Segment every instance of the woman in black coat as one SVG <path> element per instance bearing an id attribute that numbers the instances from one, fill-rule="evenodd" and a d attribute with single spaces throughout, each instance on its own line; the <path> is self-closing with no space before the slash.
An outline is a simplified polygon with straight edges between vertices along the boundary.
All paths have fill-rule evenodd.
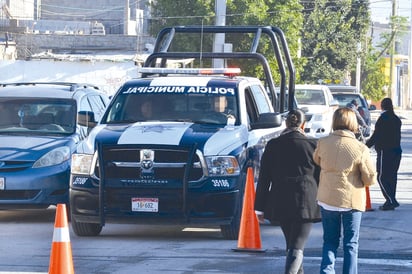
<path id="1" fill-rule="evenodd" d="M 316 200 L 320 168 L 313 161 L 313 153 L 316 147 L 316 139 L 308 138 L 303 131 L 305 119 L 304 113 L 299 110 L 291 110 L 288 115 L 286 121 L 286 128 L 279 137 L 269 141 L 262 156 L 261 165 L 255 200 L 255 210 L 261 223 L 264 219 L 268 219 L 273 223 L 279 223 L 285 237 L 287 252 L 285 273 L 303 273 L 303 250 L 312 227 L 312 223 L 320 221 L 320 212 Z"/>

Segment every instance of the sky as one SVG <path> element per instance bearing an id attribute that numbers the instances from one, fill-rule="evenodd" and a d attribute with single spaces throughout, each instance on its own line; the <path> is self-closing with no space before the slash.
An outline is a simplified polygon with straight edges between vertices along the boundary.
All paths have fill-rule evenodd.
<path id="1" fill-rule="evenodd" d="M 392 13 L 392 0 L 370 0 L 371 17 L 372 21 L 377 22 L 381 22 L 383 23 L 387 22 Z M 404 16 L 410 18 L 411 16 L 411 2 L 412 0 L 395 0 L 397 5 L 397 7 L 396 12 L 398 16 Z"/>

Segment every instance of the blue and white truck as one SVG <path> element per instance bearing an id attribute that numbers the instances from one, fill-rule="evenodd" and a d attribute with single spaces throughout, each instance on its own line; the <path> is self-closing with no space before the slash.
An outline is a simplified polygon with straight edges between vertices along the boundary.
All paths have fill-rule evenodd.
<path id="1" fill-rule="evenodd" d="M 262 153 L 268 140 L 277 137 L 284 128 L 283 116 L 288 110 L 284 109 L 285 91 L 288 85 L 289 99 L 293 101 L 294 83 L 294 69 L 282 31 L 274 27 L 257 27 L 253 26 L 231 27 L 176 27 L 164 29 L 158 36 L 154 51 L 140 70 L 141 77 L 124 83 L 113 97 L 101 121 L 94 121 L 93 113 L 85 112 L 79 115 L 79 122 L 93 128 L 87 138 L 79 146 L 72 159 L 70 190 L 70 204 L 72 228 L 77 235 L 84 236 L 98 235 L 106 223 L 167 224 L 219 226 L 225 239 L 237 239 L 240 223 L 247 169 L 253 167 L 256 178 Z M 230 34 L 245 33 L 253 37 L 250 50 L 246 52 L 173 52 L 171 45 L 175 34 L 200 33 L 221 33 Z M 172 68 L 167 66 L 168 60 L 178 60 L 183 58 L 224 60 L 228 64 L 232 60 L 252 59 L 262 66 L 265 76 L 263 81 L 256 77 L 244 76 L 240 69 L 230 65 L 219 68 L 210 67 Z M 281 80 L 280 89 L 276 94 L 270 67 L 267 60 L 257 49 L 261 35 L 266 35 L 273 45 L 274 57 L 277 61 Z"/>

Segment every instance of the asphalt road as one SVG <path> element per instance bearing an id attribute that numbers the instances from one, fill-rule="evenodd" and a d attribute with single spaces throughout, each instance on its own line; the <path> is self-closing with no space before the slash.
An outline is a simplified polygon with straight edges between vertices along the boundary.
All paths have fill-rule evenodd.
<path id="1" fill-rule="evenodd" d="M 103 229 L 102 234 L 97 237 L 77 237 L 70 228 L 70 237 L 73 256 L 73 262 L 76 273 L 97 273 L 101 274 L 112 273 L 186 273 L 283 273 L 285 256 L 283 236 L 279 227 L 270 225 L 261 225 L 259 229 L 263 252 L 235 252 L 237 241 L 224 240 L 218 229 L 208 228 L 185 228 L 177 226 L 144 226 L 107 224 Z M 403 130 L 402 134 L 403 156 L 398 176 L 399 180 L 397 194 L 400 207 L 393 211 L 381 211 L 377 208 L 384 202 L 378 184 L 370 188 L 372 207 L 375 211 L 364 212 L 361 227 L 359 254 L 359 273 L 370 274 L 412 273 L 412 116 L 412 112 L 402 112 Z M 47 273 L 49 262 L 55 212 L 52 207 L 47 210 L 23 211 L 0 211 L 0 273 Z M 304 264 L 306 274 L 319 273 L 322 238 L 322 228 L 320 222 L 314 226 L 306 246 Z M 341 273 L 342 263 L 342 253 L 340 249 L 336 267 L 337 273 Z M 372 150 L 372 157 L 376 156 Z"/>

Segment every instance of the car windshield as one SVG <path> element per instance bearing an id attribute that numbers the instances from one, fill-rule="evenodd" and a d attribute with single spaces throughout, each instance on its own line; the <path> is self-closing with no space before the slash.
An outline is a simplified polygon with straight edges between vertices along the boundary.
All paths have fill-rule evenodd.
<path id="1" fill-rule="evenodd" d="M 366 108 L 365 103 L 359 96 L 350 94 L 334 94 L 333 97 L 339 102 L 339 106 L 341 107 L 345 107 L 351 104 L 352 100 L 356 100 L 358 106 L 362 106 L 360 107 Z"/>
<path id="2" fill-rule="evenodd" d="M 23 99 L 15 98 L 0 98 L 0 134 L 6 134 L 15 133 L 39 135 L 50 134 L 71 134 L 75 132 L 76 128 L 76 102 L 70 99 L 58 100 L 54 98 L 27 98 Z"/>
<path id="3" fill-rule="evenodd" d="M 324 94 L 322 90 L 310 89 L 296 89 L 295 94 L 295 96 L 299 106 L 302 105 L 326 105 L 326 102 Z"/>
<path id="4" fill-rule="evenodd" d="M 163 94 L 165 93 L 155 94 L 140 93 L 120 94 L 115 99 L 107 115 L 103 118 L 102 123 L 126 123 L 142 121 L 184 121 L 197 123 L 226 125 L 239 123 L 238 107 L 234 93 L 222 95 L 220 94 L 206 94 L 179 92 L 175 92 L 170 94 Z"/>

